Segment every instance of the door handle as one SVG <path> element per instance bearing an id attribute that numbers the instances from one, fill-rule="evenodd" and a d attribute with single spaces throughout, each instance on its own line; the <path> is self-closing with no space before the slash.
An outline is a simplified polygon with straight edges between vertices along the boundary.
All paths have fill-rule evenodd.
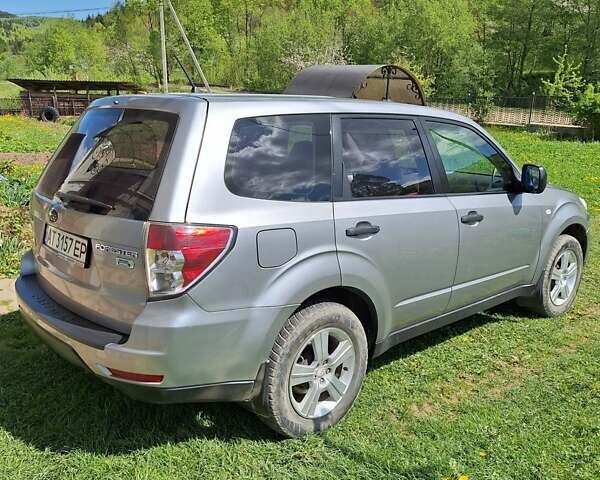
<path id="1" fill-rule="evenodd" d="M 481 222 L 484 218 L 484 216 L 480 214 L 476 211 L 470 211 L 467 215 L 461 216 L 461 221 L 462 223 L 471 225 L 477 223 Z"/>
<path id="2" fill-rule="evenodd" d="M 351 228 L 346 229 L 346 236 L 351 237 L 377 234 L 380 230 L 380 227 L 376 225 L 372 225 L 369 221 L 361 221 L 356 224 L 356 226 Z"/>

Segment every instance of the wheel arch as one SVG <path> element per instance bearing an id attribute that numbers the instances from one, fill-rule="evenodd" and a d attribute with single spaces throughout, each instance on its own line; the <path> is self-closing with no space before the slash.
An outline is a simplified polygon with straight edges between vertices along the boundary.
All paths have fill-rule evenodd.
<path id="1" fill-rule="evenodd" d="M 327 288 L 314 293 L 304 300 L 298 308 L 299 310 L 313 304 L 325 301 L 330 301 L 342 304 L 351 310 L 359 319 L 365 330 L 369 347 L 369 354 L 372 355 L 379 330 L 379 317 L 375 305 L 369 296 L 364 292 L 358 288 L 347 286 L 336 286 Z"/>
<path id="2" fill-rule="evenodd" d="M 584 259 L 586 258 L 588 249 L 588 237 L 586 228 L 580 223 L 572 223 L 569 225 L 560 232 L 560 236 L 564 234 L 569 235 L 573 237 L 578 241 L 581 246 L 584 255 Z"/>
<path id="3" fill-rule="evenodd" d="M 555 209 L 542 238 L 539 258 L 535 276 L 534 277 L 534 282 L 538 281 L 543 270 L 549 254 L 557 238 L 562 234 L 568 234 L 573 236 L 580 242 L 585 258 L 588 248 L 587 230 L 588 220 L 582 213 L 581 209 L 573 202 L 566 202 Z"/>

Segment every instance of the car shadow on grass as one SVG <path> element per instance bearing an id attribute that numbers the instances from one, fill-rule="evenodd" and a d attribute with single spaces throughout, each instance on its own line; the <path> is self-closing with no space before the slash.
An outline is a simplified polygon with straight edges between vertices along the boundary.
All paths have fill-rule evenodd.
<path id="1" fill-rule="evenodd" d="M 68 363 L 48 348 L 23 323 L 17 311 L 0 316 L 0 427 L 15 437 L 42 450 L 61 452 L 80 450 L 100 454 L 122 454 L 163 444 L 184 442 L 190 439 L 204 438 L 231 441 L 238 439 L 277 440 L 277 435 L 257 419 L 252 413 L 234 404 L 200 404 L 154 405 L 132 400 L 90 374 Z"/>
<path id="2" fill-rule="evenodd" d="M 369 370 L 378 368 L 395 360 L 407 357 L 426 349 L 433 347 L 450 339 L 461 335 L 473 329 L 492 323 L 499 321 L 506 321 L 516 317 L 520 319 L 534 319 L 539 317 L 525 309 L 517 306 L 515 302 L 507 302 L 491 309 L 468 317 L 444 327 L 419 336 L 395 346 L 380 356 L 372 360 L 369 365 Z"/>
<path id="3" fill-rule="evenodd" d="M 278 441 L 282 439 L 250 412 L 234 404 L 153 405 L 132 400 L 88 373 L 68 363 L 49 349 L 23 323 L 18 312 L 0 315 L 0 427 L 14 437 L 43 450 L 62 452 L 81 450 L 97 454 L 123 454 L 169 443 L 177 443 L 200 438 L 233 441 L 238 439 Z M 372 369 L 431 347 L 475 328 L 513 314 L 513 306 L 503 306 L 493 312 L 478 314 L 444 328 L 416 338 L 392 349 L 372 362 Z"/>

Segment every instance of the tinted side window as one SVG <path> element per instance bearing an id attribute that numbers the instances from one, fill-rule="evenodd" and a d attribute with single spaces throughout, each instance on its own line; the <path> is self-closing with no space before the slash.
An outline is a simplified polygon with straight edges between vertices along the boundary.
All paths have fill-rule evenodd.
<path id="1" fill-rule="evenodd" d="M 496 149 L 480 136 L 468 128 L 451 124 L 428 122 L 428 126 L 431 137 L 440 155 L 448 179 L 449 193 L 501 192 L 513 190 L 516 182 L 512 168 L 501 156 Z"/>
<path id="2" fill-rule="evenodd" d="M 433 193 L 431 176 L 422 144 L 414 123 L 409 120 L 398 119 L 360 118 L 341 119 L 342 155 L 345 182 L 353 198 L 369 197 L 417 195 Z"/>
<path id="3" fill-rule="evenodd" d="M 329 115 L 290 115 L 270 116 L 239 119 L 235 122 L 229 145 L 225 168 L 225 183 L 231 192 L 241 196 L 262 199 L 313 202 L 331 200 L 331 148 Z"/>

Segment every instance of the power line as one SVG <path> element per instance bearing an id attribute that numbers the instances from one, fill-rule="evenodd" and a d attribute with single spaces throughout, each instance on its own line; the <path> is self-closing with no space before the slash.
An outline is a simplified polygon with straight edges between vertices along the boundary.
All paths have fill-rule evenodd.
<path id="1" fill-rule="evenodd" d="M 70 13 L 75 13 L 92 11 L 105 10 L 111 9 L 114 5 L 109 6 L 102 6 L 94 8 L 79 9 L 65 10 L 43 11 L 33 12 L 24 12 L 14 13 L 14 15 L 21 16 L 47 15 L 51 14 Z"/>

